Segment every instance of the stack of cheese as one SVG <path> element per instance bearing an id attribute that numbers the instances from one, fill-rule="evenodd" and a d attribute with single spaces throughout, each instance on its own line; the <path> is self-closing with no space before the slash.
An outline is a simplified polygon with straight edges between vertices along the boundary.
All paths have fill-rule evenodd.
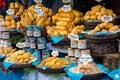
<path id="1" fill-rule="evenodd" d="M 38 67 L 47 66 L 54 69 L 61 68 L 63 68 L 71 64 L 70 63 L 70 62 L 61 58 L 55 57 L 50 57 L 42 61 L 42 63 L 38 65 Z"/>
<path id="2" fill-rule="evenodd" d="M 35 5 L 34 5 L 28 8 L 28 11 L 27 9 L 21 17 L 21 20 L 19 24 L 18 22 L 18 26 L 20 26 L 20 24 L 21 24 L 26 27 L 27 27 L 27 26 L 32 24 L 33 25 L 40 26 L 44 28 L 46 28 L 44 27 L 50 25 L 51 19 L 51 15 L 52 17 L 53 13 L 52 9 L 47 8 L 45 7 L 41 4 L 37 4 Z M 33 10 L 38 7 L 41 8 L 43 13 L 43 16 L 38 16 L 36 12 Z"/>
<path id="3" fill-rule="evenodd" d="M 69 33 L 71 33 L 71 30 L 73 34 L 75 32 L 76 35 L 75 29 L 76 31 L 77 29 L 77 34 L 78 34 L 82 31 L 84 30 L 84 26 L 82 25 L 76 27 L 75 24 L 80 23 L 82 20 L 82 16 L 83 14 L 82 13 L 75 10 L 71 10 L 67 11 L 66 12 L 62 10 L 62 9 L 61 7 L 58 11 L 58 13 L 56 15 L 52 16 L 52 19 L 53 23 L 57 24 L 54 26 L 48 26 L 47 29 L 47 33 L 51 36 L 68 36 Z"/>
<path id="4" fill-rule="evenodd" d="M 70 10 L 65 12 L 65 10 L 64 12 L 62 8 L 61 7 L 58 11 L 58 13 L 56 15 L 52 16 L 52 19 L 53 23 L 62 22 L 68 22 L 76 24 L 82 21 L 83 20 L 82 16 L 84 15 L 82 13 L 75 10 Z"/>
<path id="5" fill-rule="evenodd" d="M 15 11 L 14 15 L 19 16 L 21 16 L 23 13 L 25 9 L 25 7 L 21 4 L 17 2 L 13 2 L 11 3 L 10 4 L 9 9 L 14 10 Z"/>
<path id="6" fill-rule="evenodd" d="M 92 62 L 91 62 L 84 64 L 80 64 L 76 67 L 71 68 L 70 71 L 73 73 L 82 74 L 80 73 L 85 74 L 94 74 L 103 73 L 103 71 Z"/>
<path id="7" fill-rule="evenodd" d="M 15 49 L 11 47 L 0 47 L 0 55 L 7 55 L 7 54 L 15 52 L 16 49 Z"/>
<path id="8" fill-rule="evenodd" d="M 57 26 L 59 25 L 55 26 L 51 26 L 53 27 L 47 26 L 47 33 L 51 36 L 68 36 L 68 34 L 72 33 L 78 35 L 83 31 L 85 30 L 85 29 L 84 25 L 75 26 L 77 27 L 70 25 L 72 26 L 66 25 L 63 24 L 66 23 L 65 21 L 64 23 L 61 23 L 62 25 Z"/>
<path id="9" fill-rule="evenodd" d="M 102 16 L 106 15 L 109 16 L 116 17 L 116 16 L 115 12 L 114 14 L 112 10 L 108 9 L 107 10 L 104 6 L 98 5 L 93 7 L 92 7 L 90 11 L 87 11 L 84 17 L 85 20 L 88 21 L 93 20 L 94 21 L 98 20 L 101 21 Z"/>
<path id="10" fill-rule="evenodd" d="M 92 29 L 90 32 L 90 34 L 95 34 L 99 32 L 114 32 L 119 30 L 120 29 L 118 25 L 114 25 L 113 23 L 100 23 L 102 24 L 98 24 L 95 28 L 96 29 Z"/>
<path id="11" fill-rule="evenodd" d="M 17 29 L 17 24 L 14 19 L 14 16 L 13 15 L 9 15 L 5 17 L 5 21 L 4 21 L 3 25 L 5 25 L 8 30 L 13 29 Z"/>
<path id="12" fill-rule="evenodd" d="M 35 59 L 35 57 L 31 54 L 29 52 L 25 52 L 22 50 L 18 50 L 20 51 L 17 51 L 13 53 L 9 53 L 8 56 L 5 61 L 11 62 L 15 62 L 19 64 L 27 64 L 31 61 Z"/>

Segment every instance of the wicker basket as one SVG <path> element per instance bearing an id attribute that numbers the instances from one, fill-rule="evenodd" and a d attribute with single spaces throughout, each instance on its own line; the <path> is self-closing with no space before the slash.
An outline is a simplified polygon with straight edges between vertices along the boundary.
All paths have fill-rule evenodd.
<path id="1" fill-rule="evenodd" d="M 16 70 L 23 69 L 29 67 L 33 67 L 33 65 L 31 64 L 16 64 L 12 65 L 9 69 L 10 70 L 15 70 L 18 69 Z"/>
<path id="2" fill-rule="evenodd" d="M 85 20 L 84 25 L 85 25 L 85 29 L 90 30 L 95 28 L 98 24 L 103 23 L 101 22 L 86 22 Z M 114 24 L 118 23 L 117 22 L 117 17 L 112 21 L 110 21 Z"/>
<path id="3" fill-rule="evenodd" d="M 84 22 L 85 28 L 85 29 L 89 30 L 94 29 L 97 25 L 101 23 L 102 22 L 85 22 L 87 21 Z"/>
<path id="4" fill-rule="evenodd" d="M 99 73 L 97 74 L 93 74 L 84 76 L 81 80 L 98 80 L 104 77 L 108 77 L 109 79 L 110 80 L 114 80 L 107 75 L 108 74 L 103 73 Z"/>
<path id="5" fill-rule="evenodd" d="M 45 69 L 39 68 L 41 67 L 36 67 L 37 70 L 42 73 L 47 74 L 51 74 L 60 73 L 64 73 L 64 71 L 65 73 L 64 68 L 52 69 L 49 68 L 44 70 Z"/>
<path id="6" fill-rule="evenodd" d="M 64 37 L 66 38 L 58 43 L 54 43 L 50 37 L 46 38 L 49 39 L 47 40 L 53 44 L 51 45 L 69 45 L 70 43 L 70 39 L 66 37 Z"/>
<path id="7" fill-rule="evenodd" d="M 86 40 L 88 40 L 90 44 L 90 49 L 92 54 L 93 53 L 106 54 L 117 53 L 118 51 L 118 41 L 117 40 L 119 36 L 118 34 L 112 34 L 104 36 L 98 37 L 92 36 L 88 34 L 83 35 L 86 36 L 84 37 L 88 39 Z"/>

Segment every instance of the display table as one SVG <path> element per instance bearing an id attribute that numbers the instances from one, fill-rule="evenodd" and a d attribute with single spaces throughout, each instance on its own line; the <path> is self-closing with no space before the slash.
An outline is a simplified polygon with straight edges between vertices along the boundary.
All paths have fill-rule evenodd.
<path id="1" fill-rule="evenodd" d="M 72 80 L 70 78 L 63 76 L 56 77 L 56 78 L 49 75 L 46 75 L 38 72 L 34 72 L 26 73 L 22 70 L 14 71 L 12 71 L 6 74 L 4 73 L 3 72 L 0 68 L 0 80 Z M 104 79 L 99 79 L 102 80 L 111 80 L 107 78 L 102 78 Z"/>

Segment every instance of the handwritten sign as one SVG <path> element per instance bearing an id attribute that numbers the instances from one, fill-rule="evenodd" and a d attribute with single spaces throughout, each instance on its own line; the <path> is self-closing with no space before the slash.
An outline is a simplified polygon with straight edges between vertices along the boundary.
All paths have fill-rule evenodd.
<path id="1" fill-rule="evenodd" d="M 35 7 L 34 10 L 34 12 L 38 13 L 42 11 L 42 8 L 40 7 Z"/>
<path id="2" fill-rule="evenodd" d="M 103 0 L 96 0 L 94 1 L 100 2 Z"/>
<path id="3" fill-rule="evenodd" d="M 35 3 L 42 3 L 42 0 L 34 0 Z"/>
<path id="4" fill-rule="evenodd" d="M 68 35 L 68 39 L 69 37 L 71 41 L 79 40 L 79 36 L 71 33 L 71 34 Z"/>
<path id="5" fill-rule="evenodd" d="M 73 8 L 69 5 L 64 5 L 62 8 L 62 10 L 66 12 L 72 9 Z"/>
<path id="6" fill-rule="evenodd" d="M 90 54 L 82 54 L 79 59 L 80 61 L 80 63 L 87 64 L 85 63 L 92 62 L 92 56 L 91 58 Z"/>
<path id="7" fill-rule="evenodd" d="M 70 0 L 62 0 L 63 3 L 70 3 L 72 1 Z"/>
<path id="8" fill-rule="evenodd" d="M 104 15 L 101 20 L 103 21 L 101 22 L 108 22 L 113 21 L 113 20 L 112 16 L 110 16 Z"/>
<path id="9" fill-rule="evenodd" d="M 12 15 L 13 15 L 15 11 L 11 9 L 8 9 L 7 12 L 7 14 Z"/>
<path id="10" fill-rule="evenodd" d="M 59 52 L 55 50 L 53 50 L 51 54 L 51 55 L 55 57 L 59 56 Z"/>

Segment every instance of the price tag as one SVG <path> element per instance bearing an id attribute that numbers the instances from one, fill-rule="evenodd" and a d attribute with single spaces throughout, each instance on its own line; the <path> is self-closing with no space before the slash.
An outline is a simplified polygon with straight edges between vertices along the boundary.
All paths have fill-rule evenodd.
<path id="1" fill-rule="evenodd" d="M 41 11 L 37 13 L 37 16 L 41 17 L 45 14 L 43 13 L 45 12 Z"/>
<path id="2" fill-rule="evenodd" d="M 79 36 L 78 35 L 70 34 L 68 35 L 68 39 L 69 37 L 71 41 L 79 40 Z"/>
<path id="3" fill-rule="evenodd" d="M 96 0 L 94 1 L 100 2 L 103 0 Z"/>
<path id="4" fill-rule="evenodd" d="M 72 1 L 70 0 L 62 0 L 63 3 L 70 3 Z"/>
<path id="5" fill-rule="evenodd" d="M 3 19 L 0 19 L 0 24 L 1 24 L 5 21 Z"/>
<path id="6" fill-rule="evenodd" d="M 82 54 L 79 59 L 80 61 L 80 63 L 87 64 L 85 63 L 92 62 L 92 57 L 88 54 Z"/>
<path id="7" fill-rule="evenodd" d="M 9 9 L 8 11 L 7 9 L 7 14 L 11 15 L 14 14 L 15 11 L 11 9 Z"/>
<path id="8" fill-rule="evenodd" d="M 62 8 L 62 10 L 66 12 L 72 9 L 70 5 L 64 5 Z"/>
<path id="9" fill-rule="evenodd" d="M 42 3 L 42 0 L 34 0 L 35 3 Z"/>
<path id="10" fill-rule="evenodd" d="M 15 45 L 17 46 L 15 47 L 22 48 L 24 47 L 24 43 L 19 42 Z"/>
<path id="11" fill-rule="evenodd" d="M 51 54 L 51 55 L 55 57 L 58 56 L 59 56 L 59 52 L 55 50 L 53 50 Z"/>
<path id="12" fill-rule="evenodd" d="M 38 13 L 42 11 L 42 8 L 40 7 L 35 7 L 34 10 L 34 12 Z"/>
<path id="13" fill-rule="evenodd" d="M 112 16 L 110 16 L 104 15 L 101 20 L 103 21 L 101 22 L 108 22 L 113 21 L 113 20 Z"/>

